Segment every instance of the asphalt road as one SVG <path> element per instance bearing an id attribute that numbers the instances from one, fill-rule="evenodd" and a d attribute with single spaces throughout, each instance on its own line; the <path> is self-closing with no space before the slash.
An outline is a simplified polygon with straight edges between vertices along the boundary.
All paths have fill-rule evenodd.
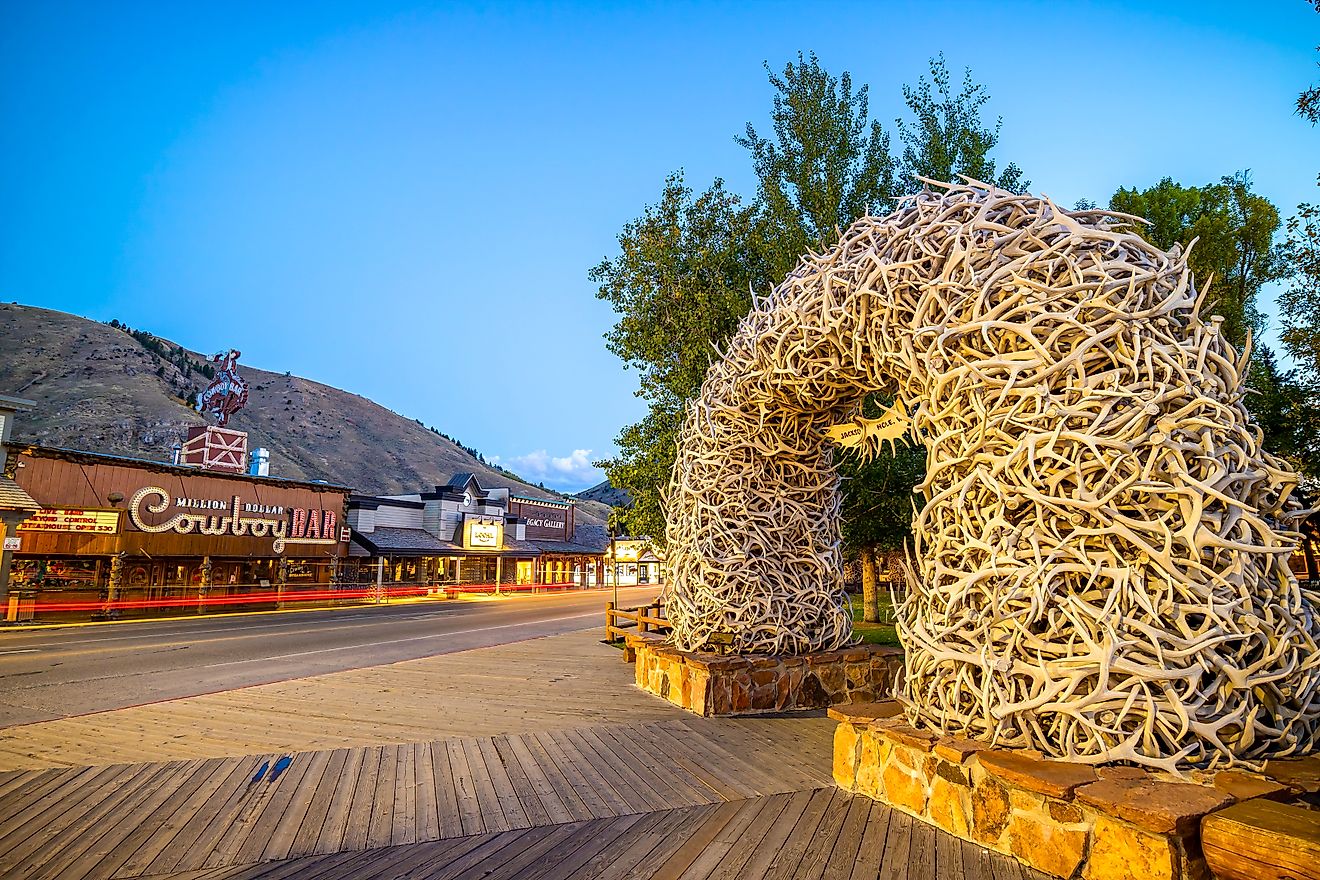
<path id="1" fill-rule="evenodd" d="M 601 626 L 610 591 L 588 591 L 486 600 L 432 600 L 415 603 L 300 612 L 138 622 L 52 629 L 0 631 L 0 728 L 329 672 L 365 667 Z M 620 604 L 625 607 L 652 600 L 657 587 L 619 589 Z"/>

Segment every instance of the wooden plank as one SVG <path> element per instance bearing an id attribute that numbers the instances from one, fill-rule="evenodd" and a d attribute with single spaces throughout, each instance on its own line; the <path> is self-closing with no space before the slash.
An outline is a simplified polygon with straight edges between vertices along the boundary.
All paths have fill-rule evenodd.
<path id="1" fill-rule="evenodd" d="M 583 880 L 632 880 L 636 877 L 650 877 L 655 870 L 675 854 L 708 821 L 727 805 L 721 803 L 695 806 L 666 811 L 666 819 L 652 830 L 644 832 L 638 839 L 622 844 L 615 860 L 599 871 L 599 875 L 582 873 Z"/>
<path id="2" fill-rule="evenodd" d="M 990 859 L 991 877 L 995 880 L 1024 880 L 1025 874 L 1023 868 L 1017 860 L 1010 856 L 994 853 Z"/>
<path id="3" fill-rule="evenodd" d="M 846 815 L 840 833 L 820 875 L 825 880 L 849 880 L 861 854 L 861 848 L 865 839 L 865 833 L 869 825 L 874 801 L 867 797 L 855 795 L 850 798 Z"/>
<path id="4" fill-rule="evenodd" d="M 501 814 L 510 828 L 530 827 L 536 824 L 532 822 L 523 808 L 511 778 L 495 747 L 493 739 L 489 737 L 480 737 L 474 741 L 481 755 L 487 776 L 495 792 Z"/>
<path id="5" fill-rule="evenodd" d="M 151 783 L 162 774 L 168 772 L 167 765 L 148 765 L 129 774 L 116 786 L 96 786 L 67 809 L 50 817 L 43 817 L 39 823 L 30 823 L 25 837 L 5 853 L 3 865 L 10 871 L 5 875 L 10 878 L 27 876 L 57 854 L 60 847 L 80 830 L 94 827 L 106 813 Z"/>
<path id="6" fill-rule="evenodd" d="M 438 801 L 433 760 L 430 743 L 413 743 L 416 790 L 415 788 L 416 806 L 414 834 L 417 841 L 435 840 L 441 837 L 438 813 Z"/>
<path id="7" fill-rule="evenodd" d="M 262 780 L 253 784 L 254 791 L 248 806 L 229 830 L 227 837 L 208 858 L 205 866 L 249 863 L 259 861 L 269 838 L 285 813 L 293 796 L 311 768 L 312 752 L 276 757 Z M 274 769 L 283 757 L 288 757 L 289 761 L 279 776 L 273 777 Z"/>
<path id="8" fill-rule="evenodd" d="M 626 874 L 652 850 L 660 838 L 654 835 L 660 829 L 676 825 L 681 818 L 677 810 L 664 810 L 639 815 L 636 822 L 617 838 L 610 847 L 599 852 L 577 869 L 578 877 L 600 880 L 607 875 L 609 869 Z M 640 855 L 636 852 L 642 847 L 646 848 Z"/>
<path id="9" fill-rule="evenodd" d="M 556 823 L 551 820 L 549 812 L 543 804 L 536 785 L 534 785 L 514 753 L 507 737 L 495 737 L 490 741 L 495 750 L 503 771 L 507 776 L 530 826 L 534 827 Z"/>
<path id="10" fill-rule="evenodd" d="M 551 767 L 567 782 L 569 789 L 577 795 L 577 800 L 586 805 L 592 818 L 612 817 L 616 813 L 569 759 L 560 745 L 547 735 L 526 734 L 525 741 L 538 757 L 538 761 L 548 772 Z M 554 777 L 550 776 L 553 784 Z"/>
<path id="11" fill-rule="evenodd" d="M 642 812 L 674 806 L 656 795 L 653 790 L 630 769 L 626 760 L 613 753 L 600 739 L 592 734 L 589 728 L 565 730 L 563 735 L 599 774 L 625 804 L 624 813 Z"/>
<path id="12" fill-rule="evenodd" d="M 264 759 L 260 755 L 234 760 L 232 771 L 210 796 L 198 802 L 191 801 L 186 808 L 193 811 L 173 838 L 151 862 L 145 873 L 171 873 L 179 870 L 186 860 L 189 867 L 197 867 L 219 839 L 225 829 L 242 808 L 244 795 L 250 780 Z"/>
<path id="13" fill-rule="evenodd" d="M 934 880 L 935 848 L 936 828 L 925 821 L 914 820 L 912 829 L 910 846 L 907 860 L 909 880 Z"/>
<path id="14" fill-rule="evenodd" d="M 884 859 L 887 836 L 891 818 L 894 812 L 890 807 L 877 802 L 872 805 L 868 820 L 856 860 L 849 876 L 851 880 L 876 880 L 879 873 L 880 866 Z"/>
<path id="15" fill-rule="evenodd" d="M 428 875 L 426 880 L 454 880 L 473 867 L 492 857 L 506 847 L 513 846 L 518 847 L 519 840 L 531 834 L 531 840 L 538 839 L 549 830 L 558 829 L 519 829 L 511 831 L 485 834 L 471 837 L 479 843 Z M 514 851 L 521 851 L 520 847 Z"/>
<path id="16" fill-rule="evenodd" d="M 437 801 L 437 817 L 441 838 L 457 837 L 464 836 L 454 776 L 451 769 L 447 746 L 442 742 L 431 742 L 430 748 Z"/>
<path id="17" fill-rule="evenodd" d="M 129 851 L 126 859 L 112 872 L 113 876 L 131 876 L 148 873 L 150 865 L 168 846 L 203 805 L 216 796 L 227 780 L 242 770 L 241 763 L 230 759 L 209 759 L 194 777 L 196 785 L 178 792 L 182 799 L 178 802 L 171 801 L 162 809 L 163 821 L 153 826 L 142 826 L 124 845 Z"/>
<path id="18" fill-rule="evenodd" d="M 458 741 L 467 760 L 484 826 L 487 831 L 500 832 L 512 830 L 515 826 L 503 812 L 500 800 L 485 764 L 485 758 L 476 739 L 465 738 Z"/>
<path id="19" fill-rule="evenodd" d="M 54 769 L 31 775 L 31 779 L 21 779 L 31 771 L 23 771 L 18 775 L 23 784 L 5 792 L 4 798 L 0 802 L 0 842 L 16 824 L 21 825 L 36 804 L 49 797 L 54 801 L 66 798 L 71 792 L 99 774 L 122 772 L 123 766 L 116 767 L 82 767 Z"/>
<path id="20" fill-rule="evenodd" d="M 745 867 L 791 802 L 793 795 L 785 793 L 766 797 L 763 809 L 730 846 L 719 863 L 710 873 L 710 878 L 737 878 L 746 876 Z"/>
<path id="21" fill-rule="evenodd" d="M 609 848 L 623 835 L 641 819 L 640 813 L 603 821 L 589 831 L 583 830 L 544 854 L 539 863 L 517 875 L 518 880 L 564 880 L 575 875 L 584 865 Z"/>
<path id="22" fill-rule="evenodd" d="M 768 782 L 761 772 L 703 737 L 686 724 L 678 721 L 646 726 L 653 740 L 665 746 L 676 759 L 681 755 L 700 768 L 707 777 L 718 779 L 726 793 L 725 798 L 744 798 L 774 793 L 778 786 Z"/>
<path id="23" fill-rule="evenodd" d="M 845 797 L 844 793 L 827 790 L 819 790 L 813 792 L 805 810 L 787 838 L 775 854 L 765 877 L 794 878 L 808 846 L 814 836 L 822 830 L 822 824 L 832 801 L 837 797 Z"/>
<path id="24" fill-rule="evenodd" d="M 204 791 L 212 780 L 224 778 L 226 761 L 219 759 L 193 761 L 192 771 L 173 788 L 167 798 L 147 811 L 152 821 L 122 822 L 128 826 L 128 832 L 100 862 L 88 869 L 87 873 L 105 877 L 115 876 L 135 859 L 144 866 L 168 842 L 173 832 L 182 822 L 172 826 L 169 821 L 177 814 L 184 811 L 200 791 Z"/>
<path id="25" fill-rule="evenodd" d="M 370 830 L 375 794 L 380 776 L 380 766 L 383 759 L 383 747 L 370 747 L 363 750 L 362 763 L 354 788 L 352 800 L 349 806 L 347 819 L 341 844 L 343 850 L 366 850 Z"/>
<path id="26" fill-rule="evenodd" d="M 937 880 L 961 880 L 963 873 L 962 850 L 962 840 L 950 833 L 937 829 L 935 840 L 935 868 L 934 875 Z"/>
<path id="27" fill-rule="evenodd" d="M 817 791 L 803 791 L 792 794 L 780 815 L 771 826 L 762 840 L 761 845 L 755 849 L 743 867 L 740 875 L 725 874 L 729 876 L 764 877 L 785 844 L 792 835 L 807 809 L 818 795 Z"/>
<path id="28" fill-rule="evenodd" d="M 742 800 L 740 808 L 734 816 L 682 873 L 681 880 L 704 880 L 716 869 L 729 852 L 763 813 L 774 814 L 782 804 L 774 803 L 772 797 Z"/>
<path id="29" fill-rule="evenodd" d="M 594 728 L 591 733 L 601 739 L 622 762 L 626 763 L 632 772 L 637 776 L 670 808 L 711 802 L 705 793 L 684 783 L 675 773 L 669 772 L 642 751 L 634 747 L 634 743 L 617 727 Z"/>
<path id="30" fill-rule="evenodd" d="M 744 806 L 744 802 L 734 801 L 721 804 L 698 826 L 692 830 L 675 850 L 667 855 L 662 862 L 656 865 L 651 880 L 677 880 L 735 817 Z"/>
<path id="31" fill-rule="evenodd" d="M 908 861 L 912 832 L 916 821 L 905 814 L 891 808 L 891 817 L 885 847 L 885 854 L 880 867 L 879 880 L 904 880 L 908 875 Z"/>
<path id="32" fill-rule="evenodd" d="M 724 773 L 718 773 L 710 771 L 701 760 L 692 757 L 679 748 L 679 744 L 671 737 L 667 739 L 654 733 L 648 728 L 636 728 L 638 739 L 647 743 L 666 756 L 667 763 L 681 768 L 688 776 L 697 781 L 711 794 L 707 796 L 724 801 L 744 799 L 748 794 L 744 789 L 728 781 Z"/>
<path id="33" fill-rule="evenodd" d="M 96 865 L 110 855 L 123 840 L 187 781 L 200 765 L 200 761 L 172 762 L 148 784 L 141 787 L 131 796 L 108 808 L 92 826 L 67 835 L 70 839 L 56 852 L 52 846 L 42 852 L 43 874 L 53 877 L 83 878 L 89 876 Z"/>
<path id="34" fill-rule="evenodd" d="M 819 824 L 814 832 L 807 840 L 800 860 L 793 873 L 794 880 L 819 880 L 842 831 L 846 817 L 855 797 L 837 789 L 833 793 Z"/>
<path id="35" fill-rule="evenodd" d="M 352 776 L 346 776 L 345 769 L 349 755 L 349 749 L 337 749 L 328 752 L 326 766 L 306 804 L 302 820 L 289 838 L 289 846 L 280 859 L 309 855 L 315 852 L 319 836 L 327 821 L 335 792 L 342 787 L 352 788 L 356 781 L 356 769 Z"/>
<path id="36" fill-rule="evenodd" d="M 585 754 L 567 730 L 555 731 L 547 731 L 541 734 L 542 741 L 551 740 L 560 750 L 568 764 L 604 803 L 609 817 L 634 813 L 646 807 L 634 804 L 620 788 L 627 788 L 607 768 L 597 767 L 593 754 L 589 749 Z M 610 778 L 615 778 L 615 783 L 611 783 Z M 575 781 L 571 775 L 569 781 Z"/>
<path id="37" fill-rule="evenodd" d="M 61 767 L 57 768 L 8 770 L 0 774 L 0 818 L 7 816 L 10 811 L 11 800 L 19 790 L 30 791 L 33 787 L 43 785 L 51 780 L 73 773 L 85 772 L 95 768 L 85 767 Z"/>
<path id="38" fill-rule="evenodd" d="M 396 771 L 393 799 L 394 820 L 391 841 L 392 845 L 405 845 L 417 842 L 416 818 L 417 814 L 417 784 L 415 754 L 411 744 L 401 744 L 396 747 Z"/>
<path id="39" fill-rule="evenodd" d="M 508 878 L 518 878 L 522 880 L 539 864 L 543 864 L 553 858 L 553 853 L 566 843 L 584 835 L 598 834 L 598 823 L 603 819 L 584 825 L 544 826 L 520 838 L 518 847 L 507 847 L 494 857 L 484 860 L 458 876 L 455 880 L 504 880 Z"/>
<path id="40" fill-rule="evenodd" d="M 490 830 L 485 825 L 474 779 L 462 741 L 456 739 L 445 742 L 456 793 L 460 819 L 464 835 L 478 834 Z"/>
<path id="41" fill-rule="evenodd" d="M 1201 824 L 1201 841 L 1208 864 L 1215 875 L 1223 880 L 1255 880 L 1267 877 L 1285 877 L 1309 880 L 1320 878 L 1320 813 L 1263 799 L 1256 799 L 1243 802 L 1205 817 Z"/>
<path id="42" fill-rule="evenodd" d="M 993 877 L 991 862 L 996 855 L 989 850 L 971 841 L 962 841 L 962 848 L 963 876 L 971 880 L 988 880 Z"/>
<path id="43" fill-rule="evenodd" d="M 531 782 L 543 807 L 554 822 L 579 821 L 591 818 L 591 811 L 557 770 L 543 765 L 536 756 L 543 753 L 538 744 L 530 743 L 523 736 L 509 736 L 506 742 Z"/>
<path id="44" fill-rule="evenodd" d="M 334 786 L 328 807 L 318 829 L 314 829 L 315 835 L 310 851 L 314 853 L 336 853 L 342 850 L 353 803 L 357 794 L 357 786 L 363 772 L 364 761 L 367 751 L 361 748 L 348 749 L 340 775 Z"/>
<path id="45" fill-rule="evenodd" d="M 314 796 L 327 774 L 334 754 L 330 751 L 320 751 L 312 753 L 302 753 L 294 756 L 294 762 L 306 762 L 306 769 L 281 810 L 278 801 L 272 801 L 272 809 L 278 811 L 274 818 L 274 824 L 264 842 L 259 838 L 255 841 L 255 846 L 241 853 L 237 861 L 247 861 L 246 854 L 257 851 L 256 846 L 262 847 L 258 856 L 250 861 L 273 861 L 287 858 L 297 835 L 311 807 Z"/>
<path id="46" fill-rule="evenodd" d="M 687 761 L 678 762 L 658 744 L 642 734 L 638 726 L 626 726 L 615 729 L 616 737 L 627 740 L 630 750 L 639 756 L 639 762 L 652 767 L 657 774 L 663 774 L 671 787 L 687 792 L 687 801 L 693 804 L 708 804 L 717 803 L 726 799 L 686 768 Z"/>
<path id="47" fill-rule="evenodd" d="M 372 849 L 389 846 L 393 841 L 395 800 L 395 780 L 399 770 L 396 746 L 386 745 L 381 748 L 381 758 L 372 797 L 371 815 L 368 824 L 366 847 Z"/>

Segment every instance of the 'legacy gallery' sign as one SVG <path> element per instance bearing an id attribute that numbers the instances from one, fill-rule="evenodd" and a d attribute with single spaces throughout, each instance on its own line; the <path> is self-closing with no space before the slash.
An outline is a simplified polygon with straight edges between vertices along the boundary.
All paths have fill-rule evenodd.
<path id="1" fill-rule="evenodd" d="M 138 490 L 131 499 L 128 511 L 131 524 L 141 531 L 149 533 L 177 532 L 175 533 L 242 537 L 273 538 L 273 553 L 283 553 L 286 545 L 335 545 L 339 543 L 337 515 L 334 511 L 247 503 L 237 494 L 224 501 L 214 499 L 173 497 L 161 487 L 149 486 Z"/>

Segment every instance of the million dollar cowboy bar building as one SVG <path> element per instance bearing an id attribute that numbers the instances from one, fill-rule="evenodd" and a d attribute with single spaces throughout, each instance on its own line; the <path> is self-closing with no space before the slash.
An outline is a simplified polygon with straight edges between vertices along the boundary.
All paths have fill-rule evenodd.
<path id="1" fill-rule="evenodd" d="M 161 615 L 278 606 L 287 602 L 351 598 L 341 588 L 340 567 L 349 545 L 346 512 L 349 489 L 329 484 L 215 471 L 64 449 L 9 444 L 7 468 L 14 482 L 42 507 L 5 533 L 11 556 L 6 614 L 10 619 Z"/>

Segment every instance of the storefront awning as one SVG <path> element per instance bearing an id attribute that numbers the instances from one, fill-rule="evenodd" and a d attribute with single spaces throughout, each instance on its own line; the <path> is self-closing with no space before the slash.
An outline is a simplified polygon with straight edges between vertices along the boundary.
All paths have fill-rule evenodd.
<path id="1" fill-rule="evenodd" d="M 10 478 L 0 475 L 0 512 L 17 512 L 32 513 L 42 510 L 41 505 L 20 487 Z"/>

